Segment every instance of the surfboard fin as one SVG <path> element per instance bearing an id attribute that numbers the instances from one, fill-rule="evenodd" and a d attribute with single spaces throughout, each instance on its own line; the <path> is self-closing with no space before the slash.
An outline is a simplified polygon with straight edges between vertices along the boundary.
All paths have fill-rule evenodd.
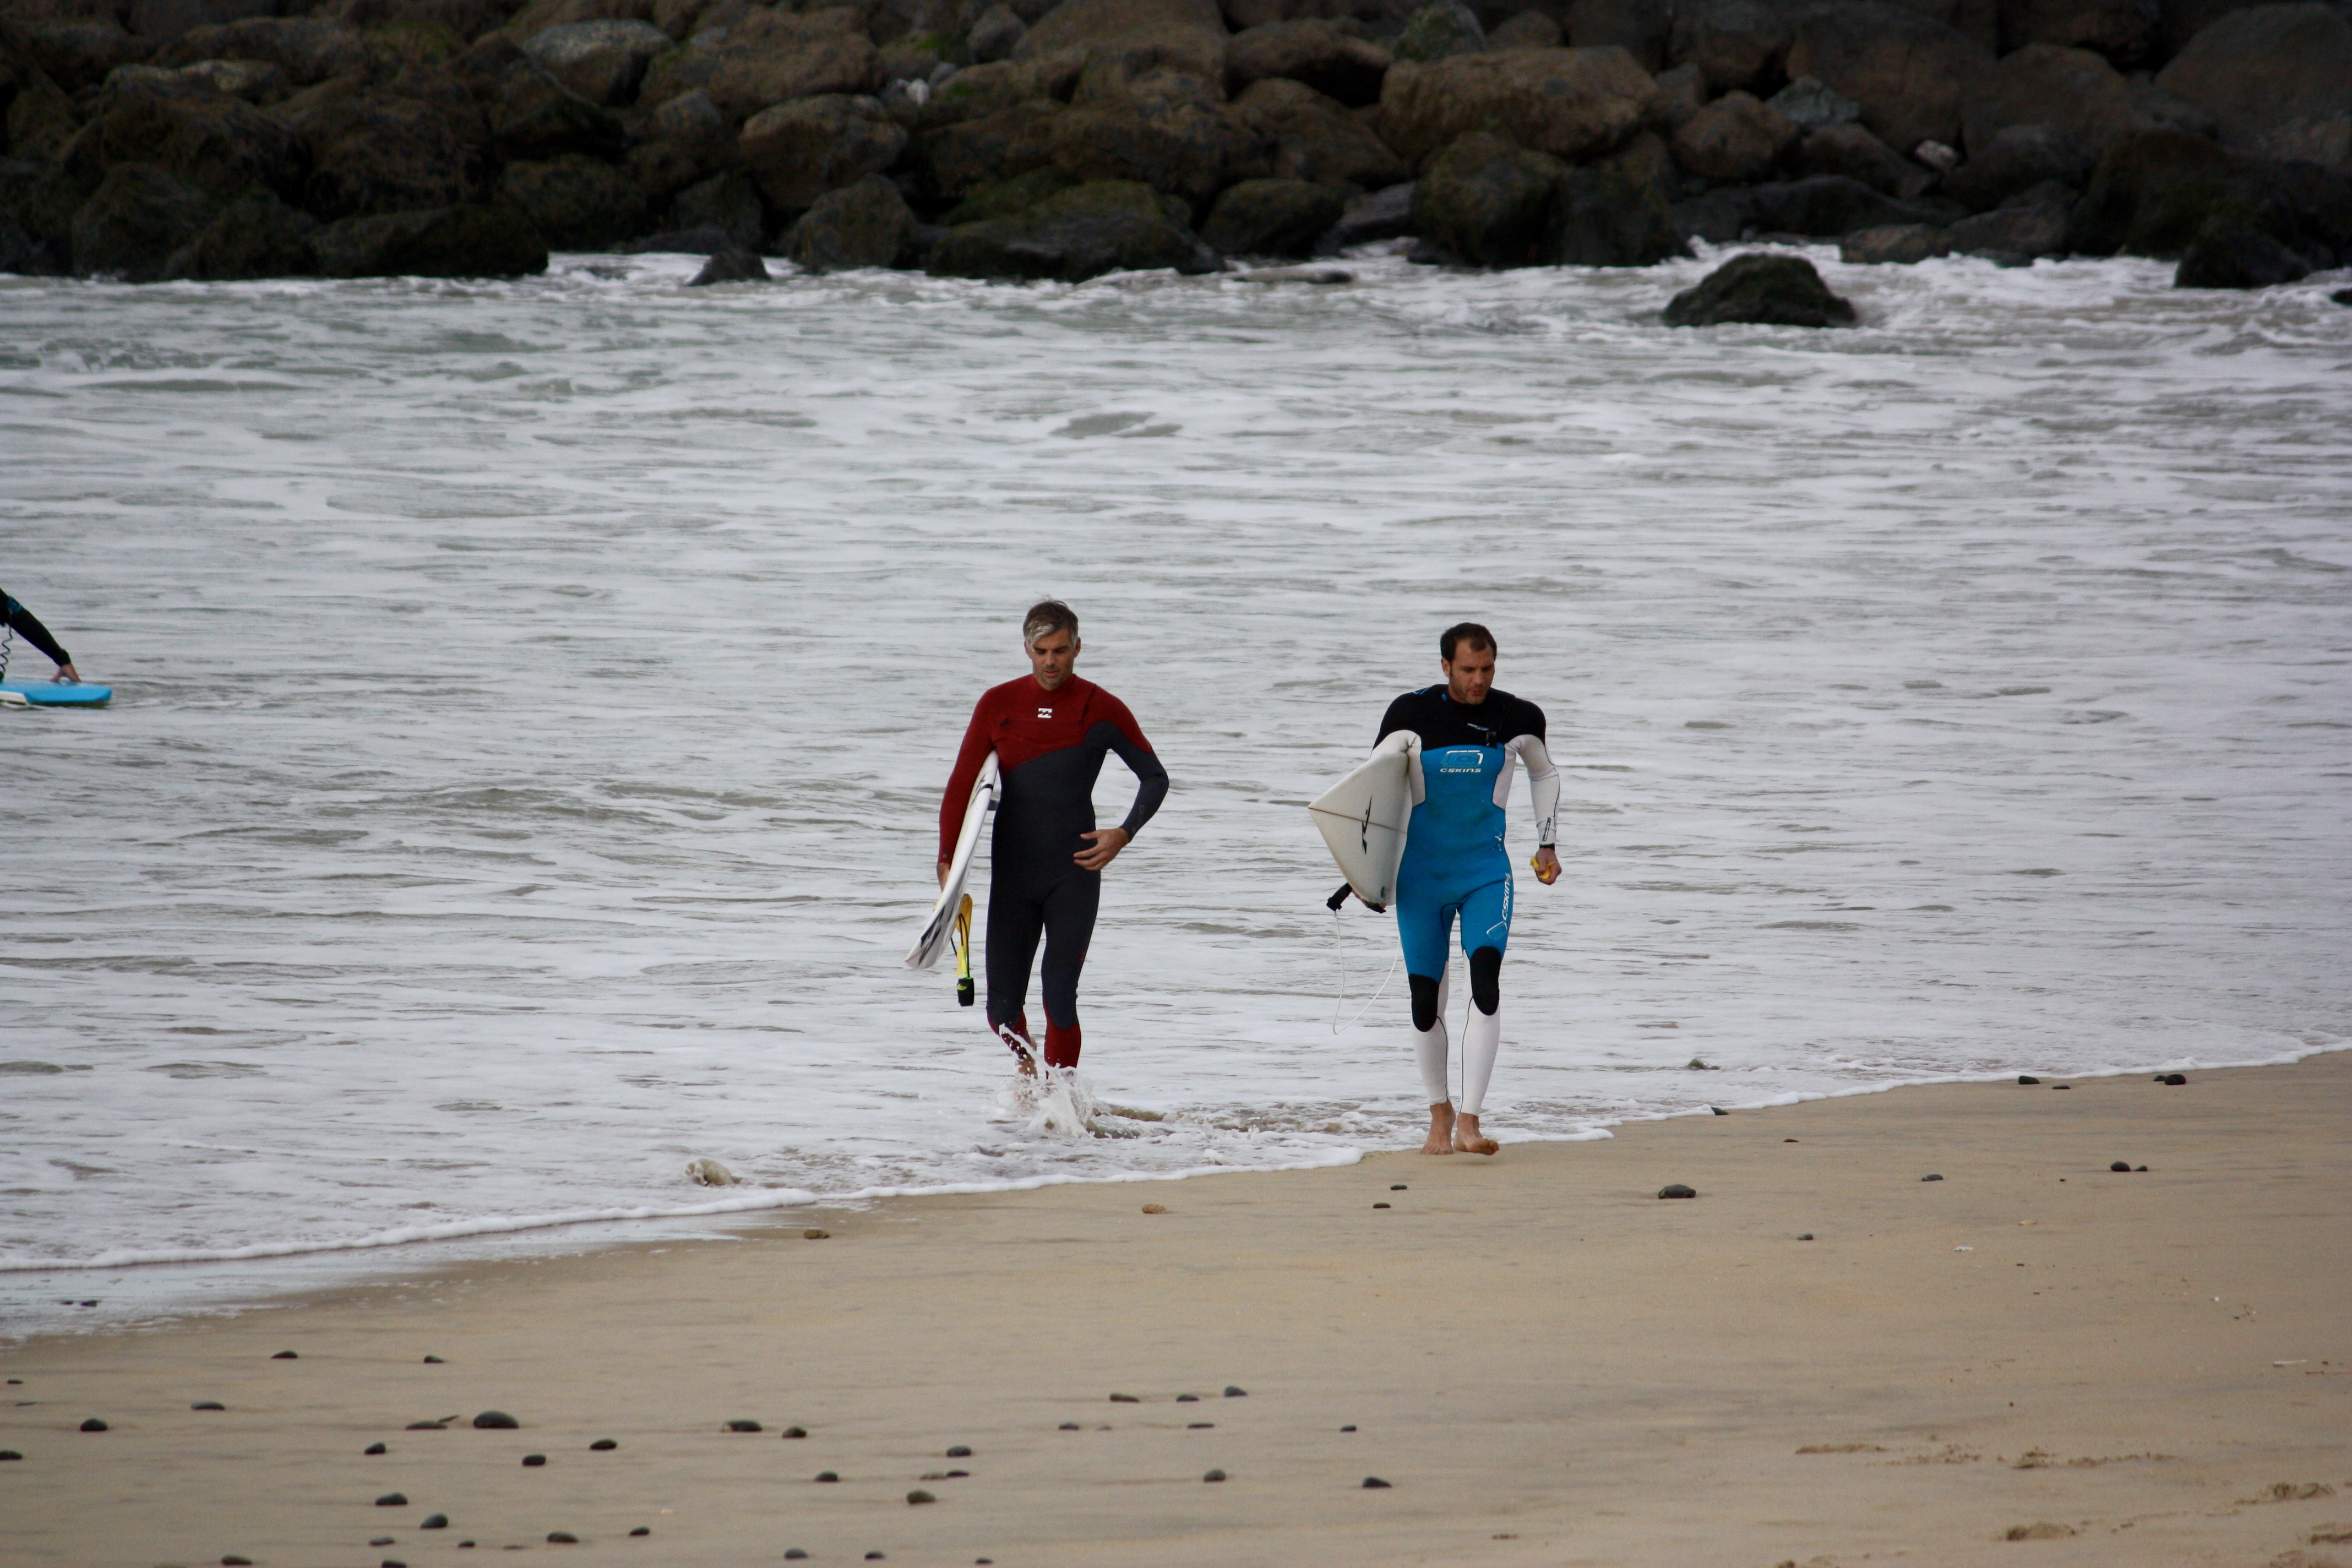
<path id="1" fill-rule="evenodd" d="M 1350 884 L 1343 882 L 1340 886 L 1326 901 L 1327 908 L 1337 913 L 1354 890 Z M 1364 900 L 1368 908 L 1377 912 L 1385 912 L 1385 905 Z"/>

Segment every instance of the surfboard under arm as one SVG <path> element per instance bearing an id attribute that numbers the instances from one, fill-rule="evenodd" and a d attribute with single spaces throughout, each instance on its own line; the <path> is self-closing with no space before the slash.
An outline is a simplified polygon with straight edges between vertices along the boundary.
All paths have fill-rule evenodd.
<path id="1" fill-rule="evenodd" d="M 1310 816 L 1350 887 L 1368 904 L 1381 908 L 1392 902 L 1412 810 L 1421 797 L 1418 737 L 1402 731 L 1389 737 L 1371 755 L 1309 805 Z"/>
<path id="2" fill-rule="evenodd" d="M 984 760 L 970 797 L 946 879 L 921 934 L 905 956 L 906 966 L 921 970 L 931 969 L 952 946 L 957 915 L 985 819 L 996 802 L 1000 786 L 1000 771 L 997 754 L 992 751 Z"/>

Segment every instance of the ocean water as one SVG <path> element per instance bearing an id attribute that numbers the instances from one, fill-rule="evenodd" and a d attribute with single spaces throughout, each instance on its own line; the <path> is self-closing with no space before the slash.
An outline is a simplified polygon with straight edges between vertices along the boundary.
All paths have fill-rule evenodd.
<path id="1" fill-rule="evenodd" d="M 1301 806 L 1363 752 L 1387 700 L 1437 678 L 1435 633 L 1461 617 L 1496 628 L 1502 687 L 1542 704 L 1566 778 L 1558 886 L 1521 876 L 1490 1125 L 1507 1139 L 1590 1137 L 1622 1120 L 2021 1070 L 2081 1074 L 2280 1059 L 2351 1043 L 2352 318 L 2317 282 L 2252 296 L 2174 292 L 2161 263 L 1849 268 L 1811 252 L 1864 318 L 1857 331 L 1664 330 L 1656 310 L 1707 267 L 1448 276 L 1374 256 L 1340 289 L 1149 277 L 1023 289 L 874 274 L 689 291 L 690 259 L 570 258 L 530 282 L 148 286 L 0 279 L 0 575 L 119 696 L 98 713 L 0 711 L 8 833 L 0 895 L 0 1334 L 124 1321 L 452 1257 L 696 1232 L 811 1197 L 1333 1163 L 1415 1139 L 1423 1114 L 1387 923 L 1321 904 L 1338 880 Z M 1175 779 L 1165 810 L 1111 870 L 1087 978 L 1087 1074 L 1117 1137 L 1039 1129 L 1005 1105 L 1009 1063 L 950 985 L 898 962 L 929 907 L 938 793 L 977 691 L 1021 672 L 1018 614 L 1048 593 L 1085 616 L 1082 671 L 1129 701 Z M 1098 796 L 1115 821 L 1132 785 L 1113 761 Z M 703 1157 L 742 1184 L 692 1185 Z"/>

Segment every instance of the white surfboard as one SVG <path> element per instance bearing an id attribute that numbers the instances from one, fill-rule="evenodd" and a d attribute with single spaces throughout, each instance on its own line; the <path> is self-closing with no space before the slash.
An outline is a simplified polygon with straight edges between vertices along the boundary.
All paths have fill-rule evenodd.
<path id="1" fill-rule="evenodd" d="M 1309 805 L 1310 815 L 1351 888 L 1366 903 L 1383 907 L 1394 902 L 1397 876 L 1406 840 L 1412 809 L 1417 802 L 1418 737 L 1402 732 L 1391 736 L 1373 754 Z"/>
<path id="2" fill-rule="evenodd" d="M 949 874 L 922 932 L 903 961 L 909 968 L 930 969 L 952 946 L 956 917 L 984 821 L 996 802 L 1000 783 L 999 761 L 992 750 L 984 761 L 971 792 L 950 864 Z"/>

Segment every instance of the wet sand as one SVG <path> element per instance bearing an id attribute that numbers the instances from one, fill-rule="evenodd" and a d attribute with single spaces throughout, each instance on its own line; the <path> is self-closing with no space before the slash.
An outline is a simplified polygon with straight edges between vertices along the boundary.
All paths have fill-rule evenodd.
<path id="1" fill-rule="evenodd" d="M 1866 1562 L 2311 1568 L 2352 1559 L 2352 1053 L 2285 1067 L 2193 1074 L 2182 1088 L 2124 1079 L 1921 1088 L 1765 1111 L 1633 1125 L 1609 1142 L 1508 1147 L 1494 1161 L 1383 1153 L 1348 1169 L 889 1203 L 863 1212 L 807 1214 L 740 1240 L 625 1248 L 337 1293 L 250 1315 L 1 1352 L 0 1449 L 0 1559 L 5 1564 L 448 1564 L 517 1547 L 580 1565 L 837 1563 L 1052 1564 L 1462 1563 L 1847 1568 Z M 484 1409 L 512 1412 L 520 1430 L 475 1430 Z"/>

